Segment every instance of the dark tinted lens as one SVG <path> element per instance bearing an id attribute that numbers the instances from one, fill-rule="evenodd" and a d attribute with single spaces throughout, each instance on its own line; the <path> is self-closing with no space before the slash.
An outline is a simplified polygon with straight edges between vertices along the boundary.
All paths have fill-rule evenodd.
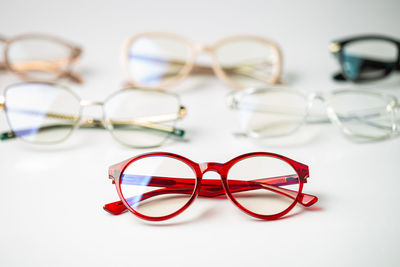
<path id="1" fill-rule="evenodd" d="M 398 54 L 398 49 L 395 43 L 387 40 L 373 39 L 368 39 L 364 40 L 359 40 L 348 43 L 344 46 L 341 60 L 343 71 L 347 78 L 353 80 L 367 80 L 381 78 L 385 76 L 393 70 L 397 62 Z"/>

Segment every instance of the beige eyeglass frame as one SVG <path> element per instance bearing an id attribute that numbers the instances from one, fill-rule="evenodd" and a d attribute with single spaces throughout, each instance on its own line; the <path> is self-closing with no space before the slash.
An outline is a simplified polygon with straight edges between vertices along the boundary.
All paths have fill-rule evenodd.
<path id="1" fill-rule="evenodd" d="M 55 78 L 44 80 L 48 82 L 53 82 L 62 78 L 66 78 L 78 83 L 82 83 L 82 78 L 80 75 L 73 73 L 71 69 L 73 64 L 79 59 L 82 53 L 82 49 L 81 48 L 62 39 L 51 35 L 33 33 L 35 34 L 25 34 L 16 36 L 8 39 L 0 35 L 0 43 L 3 43 L 4 47 L 3 56 L 3 61 L 0 60 L 0 70 L 7 70 L 14 73 L 24 80 L 39 80 L 33 76 L 27 73 L 31 69 L 36 69 L 41 70 L 55 74 Z M 36 60 L 32 62 L 24 62 L 19 64 L 18 69 L 10 62 L 9 53 L 10 46 L 14 43 L 26 39 L 35 39 L 53 42 L 65 47 L 70 50 L 70 56 L 67 58 L 63 58 L 53 62 Z M 59 66 L 62 65 L 62 68 Z"/>
<path id="2" fill-rule="evenodd" d="M 204 75 L 211 74 L 215 74 L 220 79 L 230 86 L 236 89 L 242 89 L 248 86 L 242 86 L 231 80 L 219 63 L 217 58 L 216 51 L 220 46 L 231 41 L 242 40 L 254 40 L 265 44 L 273 49 L 277 53 L 276 71 L 266 84 L 267 85 L 279 84 L 282 70 L 282 54 L 278 45 L 272 41 L 255 35 L 236 35 L 227 37 L 220 40 L 209 46 L 204 46 L 193 43 L 185 38 L 175 34 L 166 32 L 142 32 L 132 36 L 126 41 L 122 51 L 122 61 L 128 77 L 128 82 L 130 85 L 148 88 L 167 88 L 180 82 L 190 74 L 200 74 Z M 129 49 L 133 42 L 142 37 L 161 37 L 173 39 L 185 44 L 189 49 L 190 53 L 187 62 L 172 62 L 175 64 L 184 64 L 184 66 L 176 76 L 165 81 L 156 86 L 151 86 L 135 81 L 132 76 L 129 70 Z M 207 66 L 199 65 L 195 64 L 196 56 L 202 52 L 208 52 L 212 59 L 212 66 Z"/>

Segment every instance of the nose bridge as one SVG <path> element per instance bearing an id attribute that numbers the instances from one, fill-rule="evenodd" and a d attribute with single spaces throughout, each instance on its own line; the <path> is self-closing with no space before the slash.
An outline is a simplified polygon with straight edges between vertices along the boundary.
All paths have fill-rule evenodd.
<path id="1" fill-rule="evenodd" d="M 104 126 L 102 119 L 98 119 L 102 117 L 101 113 L 102 114 L 103 113 L 102 108 L 104 104 L 103 102 L 97 101 L 90 101 L 82 100 L 80 103 L 82 108 L 81 121 L 80 127 L 99 127 L 103 128 Z M 99 109 L 101 110 L 97 110 L 97 107 L 101 108 Z M 96 106 L 96 110 L 95 110 L 91 108 L 95 108 Z M 98 111 L 100 111 L 100 114 L 98 114 Z"/>
<path id="2" fill-rule="evenodd" d="M 105 103 L 98 101 L 90 101 L 82 100 L 80 103 L 82 107 L 100 106 L 101 108 L 104 104 Z"/>
<path id="3" fill-rule="evenodd" d="M 219 175 L 220 173 L 220 171 L 223 165 L 219 163 L 213 162 L 205 162 L 200 164 L 200 169 L 202 173 L 203 174 L 209 171 L 213 171 L 218 173 Z"/>
<path id="4" fill-rule="evenodd" d="M 205 52 L 203 53 L 210 53 L 212 49 L 210 46 L 204 45 L 196 45 L 195 51 L 197 55 L 198 54 Z"/>

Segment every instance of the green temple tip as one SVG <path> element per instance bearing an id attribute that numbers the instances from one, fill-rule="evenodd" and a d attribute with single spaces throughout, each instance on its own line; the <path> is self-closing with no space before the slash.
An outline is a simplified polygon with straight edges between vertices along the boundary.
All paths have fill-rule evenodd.
<path id="1" fill-rule="evenodd" d="M 0 140 L 3 141 L 15 138 L 17 136 L 12 132 L 3 132 L 5 133 L 1 133 L 0 136 Z"/>
<path id="2" fill-rule="evenodd" d="M 176 136 L 183 137 L 185 134 L 185 130 L 180 129 L 176 129 L 176 127 L 173 132 L 174 135 Z"/>

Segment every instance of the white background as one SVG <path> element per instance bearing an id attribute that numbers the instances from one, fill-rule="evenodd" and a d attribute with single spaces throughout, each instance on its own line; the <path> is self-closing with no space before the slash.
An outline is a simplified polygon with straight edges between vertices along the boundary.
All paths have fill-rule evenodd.
<path id="1" fill-rule="evenodd" d="M 320 200 L 313 209 L 299 209 L 280 221 L 258 221 L 243 213 L 227 200 L 199 199 L 182 215 L 164 223 L 147 223 L 128 213 L 118 216 L 110 215 L 101 209 L 104 204 L 118 199 L 115 188 L 107 177 L 108 166 L 135 155 L 153 150 L 128 149 L 116 143 L 105 130 L 79 130 L 65 143 L 55 146 L 32 146 L 19 141 L 1 142 L 0 147 L 0 266 L 225 266 L 400 266 L 400 211 L 399 172 L 400 138 L 369 144 L 356 144 L 343 137 L 333 125 L 325 125 L 306 143 L 288 145 L 264 144 L 232 136 L 235 128 L 234 118 L 224 104 L 229 88 L 216 78 L 191 78 L 172 90 L 180 94 L 189 114 L 180 125 L 187 130 L 189 143 L 176 142 L 158 149 L 182 154 L 197 162 L 210 161 L 224 162 L 242 153 L 253 151 L 269 151 L 282 154 L 309 165 L 311 176 L 303 191 L 319 196 Z M 36 1 L 2 0 L 0 4 L 0 33 L 10 37 L 22 33 L 37 32 L 52 33 L 81 45 L 85 51 L 75 70 L 83 73 L 85 81 L 82 86 L 70 85 L 83 99 L 100 101 L 120 87 L 125 78 L 120 59 L 120 51 L 124 40 L 136 32 L 150 30 L 164 30 L 176 33 L 202 44 L 209 44 L 230 34 L 251 33 L 271 38 L 280 45 L 284 56 L 284 79 L 288 86 L 314 91 L 328 92 L 333 89 L 356 86 L 349 83 L 335 83 L 329 78 L 339 67 L 326 48 L 330 40 L 360 33 L 381 33 L 400 38 L 400 1 L 210 1 Z M 398 74 L 380 82 L 365 85 L 375 90 L 400 96 L 400 78 Z M 0 73 L 0 84 L 2 88 L 17 80 L 13 75 Z M 84 114 L 101 116 L 99 108 L 90 108 Z M 0 130 L 8 129 L 3 113 L 0 119 Z M 206 54 L 201 60 L 209 60 Z"/>

